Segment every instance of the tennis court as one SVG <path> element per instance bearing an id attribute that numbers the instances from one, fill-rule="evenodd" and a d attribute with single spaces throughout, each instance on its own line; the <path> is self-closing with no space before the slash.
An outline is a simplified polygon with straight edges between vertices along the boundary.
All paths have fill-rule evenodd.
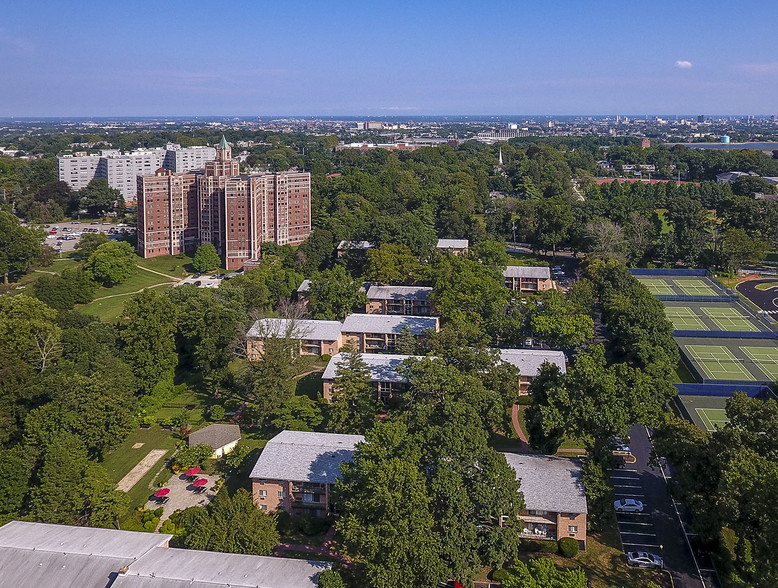
<path id="1" fill-rule="evenodd" d="M 676 293 L 671 286 L 664 279 L 654 278 L 637 277 L 638 280 L 647 287 L 652 295 L 672 295 Z"/>
<path id="2" fill-rule="evenodd" d="M 710 433 L 715 430 L 723 428 L 729 421 L 727 417 L 725 409 L 709 408 L 695 408 L 700 419 Z"/>
<path id="3" fill-rule="evenodd" d="M 671 322 L 675 330 L 705 331 L 709 330 L 703 321 L 699 318 L 694 310 L 687 306 L 674 306 L 676 307 L 665 306 L 665 312 L 667 317 Z"/>
<path id="4" fill-rule="evenodd" d="M 778 347 L 764 347 L 742 346 L 739 349 L 763 372 L 774 381 L 778 381 Z"/>
<path id="5" fill-rule="evenodd" d="M 697 365 L 707 379 L 712 380 L 723 380 L 756 381 L 756 377 L 750 373 L 728 347 L 721 345 L 685 345 L 684 348 L 687 354 Z"/>
<path id="6" fill-rule="evenodd" d="M 703 430 L 712 431 L 723 426 L 728 422 L 725 409 L 727 401 L 729 397 L 707 396 L 687 395 L 679 395 L 674 400 L 679 409 L 680 414 L 698 427 Z"/>
<path id="7" fill-rule="evenodd" d="M 729 331 L 752 332 L 760 330 L 751 322 L 748 317 L 739 312 L 735 307 L 709 307 L 707 306 L 700 309 L 723 331 Z"/>
<path id="8" fill-rule="evenodd" d="M 704 279 L 695 279 L 678 279 L 674 280 L 676 285 L 680 287 L 684 294 L 691 296 L 715 296 L 719 294 L 711 288 Z"/>

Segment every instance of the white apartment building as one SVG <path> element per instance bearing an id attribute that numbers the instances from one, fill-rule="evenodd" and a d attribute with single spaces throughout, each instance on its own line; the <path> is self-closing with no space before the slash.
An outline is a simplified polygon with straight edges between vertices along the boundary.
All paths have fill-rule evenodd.
<path id="1" fill-rule="evenodd" d="M 215 148 L 206 146 L 184 147 L 170 143 L 163 148 L 141 149 L 122 154 L 119 150 L 102 150 L 99 155 L 88 155 L 84 152 L 58 157 L 58 180 L 66 182 L 75 190 L 83 189 L 93 178 L 104 178 L 114 188 L 120 191 L 126 201 L 135 201 L 137 194 L 137 176 L 154 175 L 157 170 L 162 168 L 175 172 L 185 172 L 205 167 L 205 162 L 215 159 L 216 152 Z"/>

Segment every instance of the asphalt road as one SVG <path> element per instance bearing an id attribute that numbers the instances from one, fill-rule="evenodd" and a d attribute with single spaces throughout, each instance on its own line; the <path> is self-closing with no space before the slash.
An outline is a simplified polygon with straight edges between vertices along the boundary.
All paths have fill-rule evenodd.
<path id="1" fill-rule="evenodd" d="M 736 288 L 742 294 L 777 321 L 778 319 L 778 288 L 772 288 L 768 290 L 760 290 L 756 289 L 756 285 L 767 283 L 778 284 L 778 280 L 774 279 L 761 279 L 749 280 L 739 283 Z"/>
<path id="2" fill-rule="evenodd" d="M 688 527 L 688 518 L 681 505 L 676 505 L 668 494 L 666 478 L 671 478 L 670 466 L 666 465 L 661 469 L 648 466 L 651 449 L 651 444 L 646 427 L 636 426 L 630 432 L 630 446 L 637 462 L 611 472 L 611 478 L 616 498 L 634 498 L 643 502 L 645 506 L 643 514 L 617 514 L 618 525 L 625 551 L 648 551 L 664 557 L 665 567 L 672 573 L 675 588 L 713 588 L 719 586 L 712 570 L 712 565 L 708 557 L 697 549 L 694 536 L 684 534 Z"/>

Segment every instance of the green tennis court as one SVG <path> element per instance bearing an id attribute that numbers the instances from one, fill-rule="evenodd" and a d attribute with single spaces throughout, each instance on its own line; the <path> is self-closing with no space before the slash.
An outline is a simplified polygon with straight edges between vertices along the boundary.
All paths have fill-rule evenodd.
<path id="1" fill-rule="evenodd" d="M 691 296 L 716 296 L 717 294 L 704 280 L 698 279 L 676 279 L 674 284 L 678 285 L 685 294 Z"/>
<path id="2" fill-rule="evenodd" d="M 637 279 L 648 288 L 652 295 L 673 295 L 675 293 L 670 284 L 668 284 L 665 280 L 657 278 L 650 278 L 638 277 Z"/>
<path id="3" fill-rule="evenodd" d="M 702 371 L 707 379 L 714 380 L 732 380 L 755 381 L 756 377 L 750 373 L 727 347 L 715 345 L 686 345 L 685 349 L 690 358 L 694 360 Z"/>
<path id="4" fill-rule="evenodd" d="M 742 346 L 740 348 L 757 367 L 769 377 L 773 380 L 778 381 L 778 347 L 764 347 Z"/>
<path id="5" fill-rule="evenodd" d="M 665 306 L 665 312 L 667 317 L 672 323 L 675 330 L 684 330 L 705 331 L 709 329 L 706 326 L 697 316 L 694 310 L 689 307 L 669 307 Z"/>
<path id="6" fill-rule="evenodd" d="M 695 408 L 696 411 L 700 419 L 704 424 L 708 431 L 712 432 L 712 431 L 723 428 L 729 421 L 727 417 L 725 409 L 709 408 Z"/>
<path id="7" fill-rule="evenodd" d="M 747 317 L 734 308 L 710 307 L 704 307 L 700 309 L 723 331 L 730 331 L 753 332 L 759 330 Z"/>

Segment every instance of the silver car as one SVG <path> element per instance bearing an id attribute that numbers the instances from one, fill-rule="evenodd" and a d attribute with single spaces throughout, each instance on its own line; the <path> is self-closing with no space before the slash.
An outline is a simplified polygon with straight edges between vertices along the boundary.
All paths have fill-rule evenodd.
<path id="1" fill-rule="evenodd" d="M 634 512 L 643 513 L 644 505 L 641 501 L 630 498 L 627 498 L 614 501 L 614 508 L 616 512 L 627 512 L 625 513 Z"/>
<path id="2" fill-rule="evenodd" d="M 656 569 L 663 569 L 663 558 L 648 552 L 626 552 L 627 564 L 634 567 L 638 567 Z"/>

